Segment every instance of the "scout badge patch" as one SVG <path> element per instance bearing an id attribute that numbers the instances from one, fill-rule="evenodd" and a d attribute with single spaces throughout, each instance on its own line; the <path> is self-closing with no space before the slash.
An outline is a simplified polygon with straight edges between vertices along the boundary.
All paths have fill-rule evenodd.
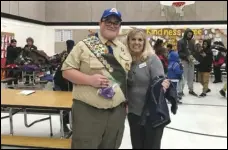
<path id="1" fill-rule="evenodd" d="M 103 44 L 101 42 L 96 36 L 92 36 L 90 37 L 83 40 L 83 41 L 91 51 L 98 59 L 105 67 L 106 68 L 108 72 L 113 72 L 114 70 L 111 66 L 111 65 L 107 63 L 107 62 L 102 55 L 107 54 L 108 54 L 108 48 Z"/>
<path id="2" fill-rule="evenodd" d="M 128 72 L 130 69 L 130 64 L 129 63 L 125 63 L 125 68 Z"/>

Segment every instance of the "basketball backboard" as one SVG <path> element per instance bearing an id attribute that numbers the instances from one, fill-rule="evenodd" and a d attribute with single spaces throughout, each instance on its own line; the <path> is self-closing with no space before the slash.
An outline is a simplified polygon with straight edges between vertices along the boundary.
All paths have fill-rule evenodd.
<path id="1" fill-rule="evenodd" d="M 161 15 L 164 16 L 165 16 L 164 11 L 164 6 L 173 7 L 175 8 L 177 14 L 181 15 L 179 16 L 184 16 L 183 8 L 186 6 L 190 5 L 195 3 L 195 1 L 160 1 L 161 7 Z"/>

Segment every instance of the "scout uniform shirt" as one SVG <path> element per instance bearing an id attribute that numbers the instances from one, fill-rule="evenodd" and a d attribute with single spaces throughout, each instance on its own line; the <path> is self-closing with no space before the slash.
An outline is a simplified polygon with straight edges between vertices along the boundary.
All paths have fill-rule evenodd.
<path id="1" fill-rule="evenodd" d="M 61 70 L 76 69 L 85 74 L 89 75 L 98 74 L 102 74 L 109 78 L 112 77 L 105 67 L 102 63 L 88 47 L 83 40 L 78 43 L 73 49 L 64 62 Z M 123 92 L 119 86 L 114 87 L 115 95 L 110 99 L 106 99 L 99 95 L 98 94 L 98 88 L 93 87 L 88 85 L 78 85 L 74 84 L 73 86 L 73 90 L 72 94 L 74 99 L 82 101 L 92 106 L 97 108 L 104 109 L 112 108 L 117 106 L 126 100 L 126 99 Z M 128 50 L 125 45 L 124 45 L 119 41 L 115 39 L 111 42 L 113 43 L 111 46 L 113 50 L 113 54 L 115 58 L 119 63 L 127 74 L 128 70 L 129 71 L 132 60 L 131 56 Z M 109 40 L 107 40 L 100 35 L 102 34 L 98 34 L 99 39 L 102 44 L 104 44 Z"/>

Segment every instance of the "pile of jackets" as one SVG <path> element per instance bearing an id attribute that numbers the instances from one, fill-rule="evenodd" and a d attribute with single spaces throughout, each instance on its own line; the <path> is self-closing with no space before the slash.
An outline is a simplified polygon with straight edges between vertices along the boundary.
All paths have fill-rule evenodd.
<path id="1" fill-rule="evenodd" d="M 43 51 L 38 50 L 34 49 L 32 50 L 22 50 L 21 52 L 15 61 L 16 64 L 19 65 L 29 65 L 27 64 L 39 65 L 41 66 L 45 64 L 49 64 L 49 58 L 45 52 Z"/>

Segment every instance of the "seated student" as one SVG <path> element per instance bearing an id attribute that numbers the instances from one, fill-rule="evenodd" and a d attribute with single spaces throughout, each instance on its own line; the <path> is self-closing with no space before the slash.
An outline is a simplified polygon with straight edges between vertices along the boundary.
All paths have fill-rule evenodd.
<path id="1" fill-rule="evenodd" d="M 176 87 L 177 89 L 178 87 L 178 83 L 182 78 L 183 72 L 183 67 L 180 62 L 180 58 L 179 57 L 178 52 L 174 51 L 173 49 L 172 51 L 172 46 L 173 45 L 169 44 L 167 46 L 170 50 L 169 49 L 168 60 L 168 71 L 167 76 Z M 177 80 L 178 82 L 174 82 L 174 80 Z M 181 103 L 180 101 L 177 103 Z M 181 99 L 180 97 L 179 99 Z"/>
<path id="2" fill-rule="evenodd" d="M 67 47 L 67 51 L 65 51 L 62 53 L 61 64 L 59 65 L 57 70 L 54 76 L 54 83 L 55 85 L 54 90 L 57 91 L 72 91 L 73 87 L 73 84 L 64 78 L 63 78 L 61 69 L 62 67 L 62 63 L 64 62 L 68 55 L 71 51 L 73 48 L 75 44 L 73 40 L 67 40 L 66 43 Z M 63 126 L 64 124 L 64 133 L 68 133 L 69 131 L 68 126 L 67 128 L 67 124 L 69 124 L 69 113 L 64 111 Z"/>
<path id="3" fill-rule="evenodd" d="M 33 50 L 33 49 L 37 50 L 37 48 L 34 44 L 34 42 L 33 38 L 29 37 L 26 39 L 26 41 L 27 43 L 24 48 L 26 50 Z"/>
<path id="4" fill-rule="evenodd" d="M 13 38 L 10 42 L 10 44 L 7 48 L 7 51 L 6 64 L 7 65 L 15 64 L 15 61 L 19 54 L 20 54 L 21 50 L 21 48 L 16 46 L 17 45 L 17 41 L 14 39 Z M 6 77 L 12 77 L 17 79 L 16 81 L 15 79 L 14 84 L 18 84 L 18 80 L 18 78 L 20 74 L 17 74 L 19 73 L 12 71 L 14 70 L 11 70 L 8 72 L 8 76 Z M 6 84 L 11 85 L 12 85 L 12 81 L 10 81 Z"/>
<path id="5" fill-rule="evenodd" d="M 15 39 L 12 39 L 9 46 L 7 48 L 7 58 L 6 63 L 9 64 L 14 64 L 14 62 L 18 56 L 21 51 L 21 48 L 20 48 L 16 46 L 17 42 Z"/>
<path id="6" fill-rule="evenodd" d="M 29 51 L 33 50 L 37 50 L 37 48 L 34 44 L 34 42 L 33 38 L 29 37 L 26 39 L 27 44 L 24 46 L 23 55 L 23 57 L 28 57 L 29 55 Z M 29 78 L 30 77 L 26 76 L 26 80 L 25 84 L 29 84 Z M 33 78 L 30 79 L 33 80 Z"/>

